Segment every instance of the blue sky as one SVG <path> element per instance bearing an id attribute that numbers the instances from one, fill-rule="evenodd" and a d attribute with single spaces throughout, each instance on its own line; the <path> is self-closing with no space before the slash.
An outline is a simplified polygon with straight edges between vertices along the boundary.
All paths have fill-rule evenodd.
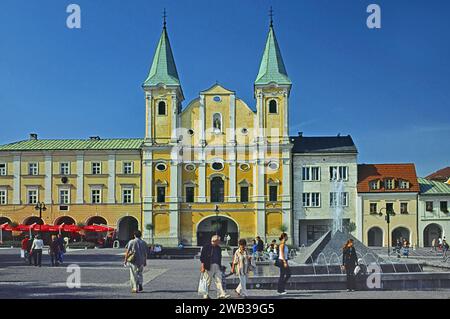
<path id="1" fill-rule="evenodd" d="M 0 144 L 28 138 L 30 132 L 37 132 L 40 138 L 86 138 L 94 134 L 103 137 L 143 137 L 145 124 L 143 91 L 140 86 L 147 74 L 161 30 L 162 9 L 167 8 L 169 34 L 186 100 L 184 106 L 200 92 L 217 81 L 226 87 L 236 91 L 238 96 L 253 106 L 253 82 L 256 76 L 268 29 L 268 8 L 273 5 L 275 30 L 289 75 L 294 84 L 291 95 L 291 134 L 320 135 L 352 134 L 359 150 L 359 163 L 415 162 L 419 176 L 423 176 L 449 164 L 450 118 L 450 20 L 448 16 L 450 1 L 400 0 L 392 1 L 370 0 L 297 0 L 293 1 L 243 0 L 218 1 L 80 0 L 1 0 L 0 8 Z M 371 3 L 380 4 L 382 11 L 382 29 L 370 31 L 366 25 L 366 7 Z M 71 3 L 80 4 L 82 12 L 82 28 L 74 31 L 66 27 L 66 7 Z"/>

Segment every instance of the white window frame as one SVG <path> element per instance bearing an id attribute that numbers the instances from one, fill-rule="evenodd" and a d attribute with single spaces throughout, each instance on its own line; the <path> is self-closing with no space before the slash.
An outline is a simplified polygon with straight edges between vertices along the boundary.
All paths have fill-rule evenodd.
<path id="1" fill-rule="evenodd" d="M 133 174 L 134 170 L 134 166 L 132 161 L 124 161 L 123 164 L 123 174 L 129 175 Z M 129 172 L 127 172 L 127 169 L 129 169 Z"/>
<path id="2" fill-rule="evenodd" d="M 100 162 L 92 162 L 91 165 L 91 174 L 94 175 L 100 175 L 102 172 L 102 163 Z M 96 165 L 98 164 L 98 174 L 96 171 L 94 167 L 96 167 L 97 169 Z"/>
<path id="3" fill-rule="evenodd" d="M 70 162 L 60 162 L 60 168 L 59 166 L 60 175 L 69 175 L 70 173 Z M 64 170 L 63 167 L 64 166 L 67 165 L 67 168 L 66 166 Z"/>
<path id="4" fill-rule="evenodd" d="M 389 178 L 384 180 L 384 188 L 387 190 L 393 190 L 395 187 L 395 180 L 391 178 Z"/>
<path id="5" fill-rule="evenodd" d="M 349 170 L 348 166 L 330 166 L 330 180 L 331 181 L 335 180 L 340 181 L 348 181 L 348 174 Z M 343 179 L 343 177 L 342 175 L 345 175 Z M 334 173 L 335 171 L 336 173 L 335 175 Z M 332 173 L 333 171 L 333 174 L 331 174 Z"/>
<path id="6" fill-rule="evenodd" d="M 94 204 L 101 204 L 102 202 L 102 189 L 99 187 L 94 187 L 92 189 L 91 187 L 91 192 L 90 192 L 91 197 L 90 200 L 91 198 L 91 203 Z M 94 201 L 94 196 L 98 196 L 99 197 L 99 201 L 97 202 Z M 98 195 L 94 195 L 93 191 L 98 191 L 99 193 Z"/>
<path id="7" fill-rule="evenodd" d="M 27 194 L 27 204 L 30 205 L 34 205 L 38 203 L 39 199 L 39 192 L 38 188 L 28 188 L 27 191 L 26 196 Z M 34 202 L 30 201 L 30 192 L 35 192 L 35 198 Z"/>
<path id="8" fill-rule="evenodd" d="M 0 190 L 0 205 L 7 205 L 8 203 L 8 194 L 7 189 L 3 188 L 2 188 Z"/>
<path id="9" fill-rule="evenodd" d="M 321 194 L 318 192 L 306 192 L 308 193 L 303 193 L 302 198 L 303 207 L 307 207 L 316 208 L 321 207 Z"/>
<path id="10" fill-rule="evenodd" d="M 7 174 L 7 163 L 3 162 L 1 162 L 0 165 L 0 176 L 6 176 Z M 4 167 L 1 167 L 2 166 Z"/>
<path id="11" fill-rule="evenodd" d="M 28 175 L 33 176 L 37 176 L 39 173 L 39 166 L 37 162 L 32 162 L 28 163 Z"/>
<path id="12" fill-rule="evenodd" d="M 279 114 L 279 104 L 277 99 L 273 98 L 272 98 L 267 101 L 267 114 Z M 273 101 L 277 104 L 275 104 L 276 108 L 276 112 L 270 112 L 270 105 L 271 101 Z"/>
<path id="13" fill-rule="evenodd" d="M 302 167 L 302 180 L 305 181 L 320 181 L 320 171 L 321 171 L 319 166 L 306 166 Z M 317 176 L 315 180 L 314 175 L 314 173 L 313 175 L 314 169 L 318 170 L 317 171 Z"/>
<path id="14" fill-rule="evenodd" d="M 122 203 L 125 204 L 133 204 L 134 202 L 134 196 L 133 187 L 123 187 L 122 190 Z M 125 201 L 125 198 L 128 197 L 129 195 L 129 202 Z M 129 192 L 127 191 L 131 192 L 129 194 L 125 194 L 125 192 Z"/>
<path id="15" fill-rule="evenodd" d="M 58 192 L 58 201 L 60 205 L 69 205 L 70 203 L 70 189 L 68 188 L 60 188 Z M 61 194 L 63 193 L 61 192 L 67 192 L 67 200 L 64 202 L 61 200 L 62 198 Z"/>

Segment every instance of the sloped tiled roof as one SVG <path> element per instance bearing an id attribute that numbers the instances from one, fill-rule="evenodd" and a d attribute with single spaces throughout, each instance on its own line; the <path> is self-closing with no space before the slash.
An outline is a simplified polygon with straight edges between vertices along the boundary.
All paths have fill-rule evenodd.
<path id="1" fill-rule="evenodd" d="M 103 139 L 97 140 L 85 139 L 87 140 L 79 139 L 50 139 L 26 140 L 15 142 L 8 144 L 0 145 L 0 151 L 33 151 L 56 150 L 139 150 L 141 147 L 144 141 L 143 139 L 136 139 L 130 138 L 128 139 Z"/>
<path id="2" fill-rule="evenodd" d="M 446 167 L 444 168 L 439 170 L 425 177 L 426 179 L 431 180 L 443 182 L 447 182 L 450 178 L 450 167 Z"/>
<path id="3" fill-rule="evenodd" d="M 420 185 L 420 193 L 423 195 L 450 195 L 450 185 L 442 182 L 434 181 L 429 180 L 425 178 L 418 178 L 418 181 Z"/>
<path id="4" fill-rule="evenodd" d="M 289 138 L 293 144 L 293 153 L 356 153 L 358 152 L 356 147 L 351 136 L 347 135 L 348 136 L 324 136 L 314 137 L 296 136 Z"/>
<path id="5" fill-rule="evenodd" d="M 363 193 L 369 192 L 372 193 L 378 193 L 411 192 L 420 192 L 415 166 L 415 165 L 411 163 L 405 164 L 362 164 L 358 165 L 358 182 L 357 186 L 358 192 Z M 397 184 L 393 190 L 386 190 L 381 182 L 381 188 L 377 190 L 371 190 L 368 183 L 373 180 L 380 180 L 382 181 L 386 178 L 393 178 L 397 180 L 401 179 L 408 181 L 410 185 L 410 189 L 400 189 Z"/>

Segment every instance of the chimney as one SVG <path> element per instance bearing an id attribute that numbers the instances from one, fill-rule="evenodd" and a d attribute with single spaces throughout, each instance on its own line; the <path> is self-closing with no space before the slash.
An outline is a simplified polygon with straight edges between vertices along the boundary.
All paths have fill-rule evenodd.
<path id="1" fill-rule="evenodd" d="M 33 140 L 37 140 L 38 139 L 38 135 L 35 133 L 30 133 L 30 138 L 28 139 Z"/>
<path id="2" fill-rule="evenodd" d="M 100 136 L 90 136 L 90 138 L 89 139 L 93 141 L 97 141 L 100 140 Z"/>

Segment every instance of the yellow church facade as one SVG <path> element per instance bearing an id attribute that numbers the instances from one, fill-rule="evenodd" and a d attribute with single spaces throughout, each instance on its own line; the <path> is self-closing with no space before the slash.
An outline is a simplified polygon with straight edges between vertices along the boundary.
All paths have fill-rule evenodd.
<path id="1" fill-rule="evenodd" d="M 212 234 L 230 235 L 232 244 L 236 244 L 239 238 L 253 238 L 258 235 L 267 240 L 278 237 L 281 231 L 290 231 L 291 219 L 291 190 L 290 171 L 291 149 L 288 132 L 288 106 L 291 83 L 287 75 L 274 32 L 271 25 L 257 80 L 254 86 L 256 105 L 254 109 L 236 96 L 235 92 L 216 84 L 203 91 L 182 110 L 181 104 L 184 98 L 165 26 L 157 47 L 149 75 L 143 85 L 146 103 L 146 133 L 143 149 L 143 209 L 145 237 L 162 244 L 175 245 L 181 242 L 190 245 L 200 245 L 208 241 Z"/>

